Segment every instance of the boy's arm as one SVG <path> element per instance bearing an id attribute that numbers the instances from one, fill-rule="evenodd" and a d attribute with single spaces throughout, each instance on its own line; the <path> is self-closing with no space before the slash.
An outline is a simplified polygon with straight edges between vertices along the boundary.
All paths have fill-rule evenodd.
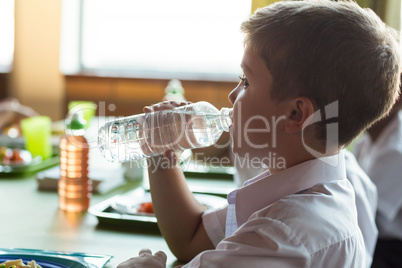
<path id="1" fill-rule="evenodd" d="M 207 235 L 202 222 L 202 214 L 205 209 L 194 197 L 188 187 L 183 173 L 177 165 L 178 158 L 173 151 L 168 151 L 162 156 L 158 156 L 148 159 L 148 164 L 150 188 L 154 210 L 158 223 L 159 228 L 173 254 L 180 260 L 184 261 L 188 261 L 201 252 L 208 249 L 213 249 L 214 247 Z M 171 102 L 164 102 L 148 107 L 143 108 L 146 113 L 174 108 L 175 107 L 188 104 L 187 102 L 178 103 L 170 101 Z"/>
<path id="2" fill-rule="evenodd" d="M 176 164 L 177 160 L 176 154 L 172 151 L 167 151 L 164 156 L 153 157 L 149 161 L 149 176 L 150 188 L 154 210 L 158 223 L 159 228 L 173 254 L 180 260 L 185 261 L 189 261 L 199 253 L 205 250 L 215 248 L 208 237 L 203 225 L 201 216 L 205 208 L 194 197 L 191 191 L 189 190 L 183 173 Z M 166 167 L 168 162 L 170 167 Z"/>

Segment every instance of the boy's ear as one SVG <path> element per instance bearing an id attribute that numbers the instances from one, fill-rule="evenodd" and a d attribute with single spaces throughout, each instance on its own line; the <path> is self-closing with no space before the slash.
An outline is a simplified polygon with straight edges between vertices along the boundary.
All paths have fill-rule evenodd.
<path id="1" fill-rule="evenodd" d="M 299 97 L 290 101 L 287 114 L 286 121 L 286 132 L 291 133 L 297 132 L 301 132 L 304 124 L 309 117 L 314 114 L 314 106 L 310 99 L 306 97 Z"/>

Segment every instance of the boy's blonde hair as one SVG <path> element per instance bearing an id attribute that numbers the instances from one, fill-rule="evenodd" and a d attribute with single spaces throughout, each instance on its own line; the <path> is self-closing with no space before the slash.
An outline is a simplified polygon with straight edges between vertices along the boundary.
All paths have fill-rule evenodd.
<path id="1" fill-rule="evenodd" d="M 356 3 L 348 1 L 335 2 L 327 0 L 311 0 L 309 1 L 282 1 L 257 10 L 249 19 L 242 24 L 242 29 L 245 34 L 245 45 L 253 47 L 257 54 L 263 59 L 273 78 L 271 97 L 278 101 L 303 96 L 311 99 L 317 110 L 325 111 L 325 106 L 339 100 L 339 116 L 338 120 L 339 134 L 339 145 L 347 145 L 362 131 L 389 112 L 398 94 L 400 67 L 400 56 L 397 32 L 385 25 L 372 10 L 360 8 Z M 326 133 L 325 126 L 326 122 L 320 122 L 317 126 L 317 137 L 325 142 Z"/>

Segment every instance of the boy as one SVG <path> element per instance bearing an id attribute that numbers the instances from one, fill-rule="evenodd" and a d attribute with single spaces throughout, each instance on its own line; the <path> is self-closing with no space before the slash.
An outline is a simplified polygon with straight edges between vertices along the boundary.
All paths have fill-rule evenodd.
<path id="1" fill-rule="evenodd" d="M 7 127 L 14 125 L 18 125 L 20 120 L 27 117 L 35 116 L 39 115 L 38 113 L 31 108 L 24 105 L 20 104 L 18 100 L 14 98 L 7 98 L 0 101 L 0 131 L 4 131 L 4 128 Z"/>
<path id="2" fill-rule="evenodd" d="M 353 2 L 321 1 L 288 1 L 278 2 L 259 10 L 241 25 L 245 36 L 244 55 L 241 65 L 244 73 L 239 84 L 228 96 L 233 105 L 233 122 L 231 130 L 233 152 L 239 156 L 261 161 L 269 170 L 246 182 L 242 187 L 228 195 L 228 206 L 214 211 L 206 211 L 193 197 L 187 186 L 183 174 L 175 164 L 177 158 L 172 151 L 167 151 L 161 159 L 172 162 L 171 168 L 159 168 L 151 165 L 159 161 L 149 161 L 154 172 L 149 174 L 151 193 L 159 227 L 171 250 L 179 260 L 190 261 L 186 267 L 365 267 L 365 250 L 361 233 L 358 227 L 353 188 L 346 178 L 344 160 L 341 149 L 368 126 L 388 112 L 396 98 L 399 85 L 400 57 L 398 44 L 393 31 L 384 25 L 372 11 L 362 9 Z M 140 251 L 140 256 L 122 263 L 119 267 L 165 267 L 166 256 L 161 252 L 153 254 L 148 250 Z M 169 102 L 145 108 L 145 112 L 166 109 Z"/>

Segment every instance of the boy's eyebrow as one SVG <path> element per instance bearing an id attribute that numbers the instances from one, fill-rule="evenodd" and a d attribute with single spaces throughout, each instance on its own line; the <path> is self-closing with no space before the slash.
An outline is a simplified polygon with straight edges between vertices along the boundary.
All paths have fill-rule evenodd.
<path id="1" fill-rule="evenodd" d="M 242 61 L 241 65 L 240 65 L 243 71 L 243 72 L 247 73 L 251 73 L 251 69 L 244 63 Z"/>

